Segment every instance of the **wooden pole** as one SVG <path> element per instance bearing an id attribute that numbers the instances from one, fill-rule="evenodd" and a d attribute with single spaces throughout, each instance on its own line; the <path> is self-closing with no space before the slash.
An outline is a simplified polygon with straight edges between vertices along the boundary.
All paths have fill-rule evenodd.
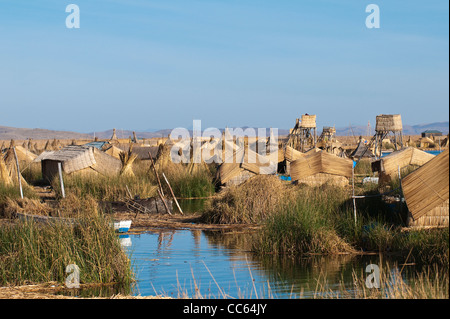
<path id="1" fill-rule="evenodd" d="M 179 212 L 183 215 L 184 215 L 182 210 L 174 194 L 169 182 L 164 173 L 162 173 L 163 176 L 168 186 L 172 196 L 178 208 Z"/>
<path id="2" fill-rule="evenodd" d="M 159 189 L 157 190 L 160 197 L 165 207 L 166 211 L 169 215 L 173 215 L 171 214 L 166 202 L 165 201 L 163 196 L 162 195 L 161 191 Z"/>
<path id="3" fill-rule="evenodd" d="M 149 155 L 152 167 L 158 183 L 160 191 L 161 191 L 162 196 L 164 196 L 164 194 L 161 183 L 160 179 L 157 173 L 157 172 L 152 156 L 150 152 L 148 153 Z"/>
<path id="4" fill-rule="evenodd" d="M 354 182 L 355 176 L 354 171 L 354 167 L 352 167 L 352 196 L 353 202 L 354 212 L 355 228 L 357 224 L 356 210 L 356 206 L 355 191 L 355 180 Z"/>
<path id="5" fill-rule="evenodd" d="M 13 152 L 15 157 L 17 173 L 18 174 L 18 178 L 20 194 L 22 199 L 24 198 L 23 193 L 20 170 L 18 158 L 15 149 L 15 147 L 13 147 Z"/>
<path id="6" fill-rule="evenodd" d="M 65 198 L 65 192 L 63 180 L 62 171 L 62 167 L 61 162 L 58 162 L 58 166 L 59 176 L 61 188 L 62 197 Z"/>

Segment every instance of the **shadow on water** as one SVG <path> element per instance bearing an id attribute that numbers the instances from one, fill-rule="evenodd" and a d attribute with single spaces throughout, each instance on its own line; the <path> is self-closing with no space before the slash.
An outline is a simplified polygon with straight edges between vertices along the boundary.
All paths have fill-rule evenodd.
<path id="1" fill-rule="evenodd" d="M 191 214 L 202 212 L 207 204 L 208 199 L 178 199 L 178 201 L 183 212 L 183 213 L 188 215 Z"/>

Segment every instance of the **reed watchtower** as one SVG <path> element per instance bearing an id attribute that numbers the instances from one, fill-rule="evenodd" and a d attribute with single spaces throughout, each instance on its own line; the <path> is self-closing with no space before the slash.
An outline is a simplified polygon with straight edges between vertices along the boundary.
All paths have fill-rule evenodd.
<path id="1" fill-rule="evenodd" d="M 296 119 L 296 124 L 294 128 L 290 132 L 288 140 L 287 145 L 301 152 L 305 152 L 307 149 L 316 147 L 317 138 L 316 129 L 316 115 L 303 114 L 300 122 L 300 119 Z"/>
<path id="2" fill-rule="evenodd" d="M 402 123 L 401 116 L 400 114 L 390 115 L 385 115 L 384 114 L 376 116 L 376 124 L 374 140 L 374 154 L 377 158 L 381 158 L 381 153 L 383 140 L 387 138 L 390 134 L 390 140 L 396 150 L 403 148 Z"/>

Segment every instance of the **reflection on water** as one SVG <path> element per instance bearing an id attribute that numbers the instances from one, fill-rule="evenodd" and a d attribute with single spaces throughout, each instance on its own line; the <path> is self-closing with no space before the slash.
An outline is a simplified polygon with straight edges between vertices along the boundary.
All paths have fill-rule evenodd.
<path id="1" fill-rule="evenodd" d="M 208 200 L 209 199 L 178 199 L 178 201 L 182 210 L 184 214 L 190 214 L 197 213 L 203 211 L 204 208 Z"/>
<path id="2" fill-rule="evenodd" d="M 321 283 L 327 281 L 327 289 L 338 289 L 344 283 L 347 288 L 352 288 L 354 275 L 362 278 L 366 276 L 365 267 L 370 264 L 380 264 L 379 256 L 336 256 L 328 257 L 320 256 L 305 258 L 293 258 L 269 256 L 259 258 L 250 252 L 248 246 L 250 234 L 225 233 L 195 230 L 159 230 L 137 235 L 130 235 L 132 245 L 126 248 L 131 255 L 138 281 L 133 290 L 133 294 L 142 296 L 160 294 L 175 297 L 190 297 L 201 296 L 207 298 L 233 297 L 238 298 L 312 298 Z M 395 268 L 393 260 L 388 260 L 391 269 Z"/>

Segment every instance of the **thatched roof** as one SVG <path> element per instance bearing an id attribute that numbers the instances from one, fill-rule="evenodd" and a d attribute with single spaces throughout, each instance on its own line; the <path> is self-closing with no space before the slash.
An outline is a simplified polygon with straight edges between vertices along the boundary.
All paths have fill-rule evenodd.
<path id="1" fill-rule="evenodd" d="M 247 147 L 240 147 L 231 155 L 225 159 L 224 163 L 220 165 L 217 171 L 216 177 L 222 184 L 226 184 L 230 180 L 235 177 L 246 172 L 251 173 L 247 175 L 250 176 L 256 174 L 271 174 L 275 173 L 278 161 L 278 156 L 267 156 L 258 154 Z"/>
<path id="2" fill-rule="evenodd" d="M 449 150 L 447 149 L 415 171 L 411 173 L 403 179 L 401 184 L 406 202 L 409 210 L 414 220 L 426 215 L 430 211 L 439 206 L 442 205 L 449 200 Z"/>
<path id="3" fill-rule="evenodd" d="M 119 172 L 121 168 L 121 164 L 119 160 L 91 146 L 74 146 L 70 145 L 63 148 L 63 149 L 47 154 L 41 158 L 42 162 L 46 161 L 61 162 L 63 171 L 67 174 L 82 170 L 86 168 L 91 168 L 101 174 L 105 175 Z"/>
<path id="4" fill-rule="evenodd" d="M 355 158 L 370 158 L 374 157 L 374 156 L 373 152 L 369 149 L 367 144 L 366 144 L 361 140 L 360 140 L 356 149 L 351 153 L 350 157 Z"/>
<path id="5" fill-rule="evenodd" d="M 284 153 L 284 155 L 285 159 L 289 162 L 292 162 L 296 160 L 306 156 L 306 153 L 301 153 L 303 152 L 298 151 L 293 148 L 289 146 L 286 146 Z"/>
<path id="6" fill-rule="evenodd" d="M 376 116 L 376 126 L 375 130 L 378 131 L 402 131 L 402 122 L 401 115 L 399 114 L 391 115 L 387 115 L 384 114 Z"/>
<path id="7" fill-rule="evenodd" d="M 292 180 L 295 181 L 309 177 L 320 173 L 329 174 L 351 178 L 352 176 L 352 169 L 353 161 L 349 159 L 339 157 L 320 150 L 319 152 L 311 152 L 306 156 L 291 163 L 290 172 Z"/>
<path id="8" fill-rule="evenodd" d="M 378 160 L 380 169 L 382 173 L 393 176 L 398 174 L 398 167 L 402 168 L 410 165 L 414 165 L 421 166 L 435 157 L 435 155 L 430 154 L 413 147 L 408 147 L 401 150 L 393 152 L 390 154 Z"/>

